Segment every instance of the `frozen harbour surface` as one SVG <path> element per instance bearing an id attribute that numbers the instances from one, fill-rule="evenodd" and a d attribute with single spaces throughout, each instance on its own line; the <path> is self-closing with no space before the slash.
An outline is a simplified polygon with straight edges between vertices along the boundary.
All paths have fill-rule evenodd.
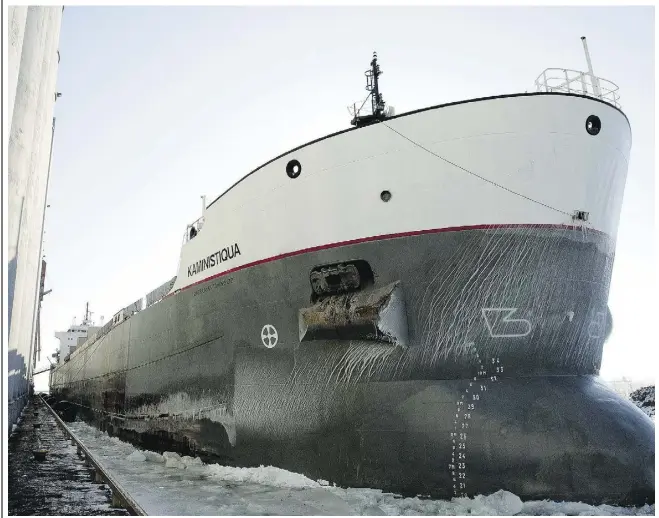
<path id="1" fill-rule="evenodd" d="M 404 498 L 375 489 L 350 488 L 346 489 L 329 486 L 323 481 L 314 481 L 302 475 L 270 466 L 257 468 L 236 468 L 203 463 L 198 459 L 167 452 L 163 454 L 138 449 L 82 422 L 70 423 L 71 429 L 118 479 L 149 515 L 406 515 L 577 515 L 592 516 L 611 515 L 626 516 L 655 514 L 654 504 L 638 508 L 617 507 L 606 505 L 595 506 L 574 502 L 529 501 L 524 503 L 515 495 L 505 491 L 470 498 L 455 498 L 450 501 Z"/>

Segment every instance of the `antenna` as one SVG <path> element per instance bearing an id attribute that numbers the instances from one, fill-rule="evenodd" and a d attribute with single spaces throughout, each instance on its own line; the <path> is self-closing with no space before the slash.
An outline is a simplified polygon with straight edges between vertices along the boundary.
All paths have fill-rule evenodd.
<path id="1" fill-rule="evenodd" d="M 365 72 L 366 80 L 366 89 L 369 93 L 360 108 L 356 110 L 356 104 L 353 104 L 353 117 L 351 124 L 355 126 L 363 126 L 386 119 L 385 108 L 385 103 L 382 97 L 379 86 L 379 76 L 383 74 L 377 61 L 377 53 L 373 51 L 373 58 L 370 64 L 372 67 Z M 360 112 L 369 97 L 371 98 L 372 113 L 369 115 L 359 115 Z"/>
<path id="2" fill-rule="evenodd" d="M 83 321 L 81 325 L 90 325 L 91 323 L 91 315 L 94 313 L 89 311 L 89 304 L 87 301 L 86 306 L 85 315 Z"/>
<path id="3" fill-rule="evenodd" d="M 601 92 L 598 78 L 594 74 L 587 44 L 586 37 L 582 36 L 581 38 L 583 45 L 587 63 L 588 67 L 589 74 L 591 79 L 591 84 L 593 85 L 593 89 L 596 96 L 601 98 Z"/>
<path id="4" fill-rule="evenodd" d="M 370 90 L 372 94 L 371 98 L 372 100 L 372 113 L 376 116 L 381 116 L 384 109 L 384 102 L 379 91 L 379 85 L 378 78 L 382 73 L 378 64 L 377 63 L 377 53 L 373 51 L 373 58 L 371 62 L 370 78 L 372 82 L 372 87 Z M 369 72 L 367 72 L 367 84 L 369 77 Z"/>

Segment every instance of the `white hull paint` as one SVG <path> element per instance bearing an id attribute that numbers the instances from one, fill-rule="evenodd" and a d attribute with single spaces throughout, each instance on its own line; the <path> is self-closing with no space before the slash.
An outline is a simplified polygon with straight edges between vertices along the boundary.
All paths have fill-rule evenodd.
<path id="1" fill-rule="evenodd" d="M 241 180 L 206 209 L 204 225 L 196 237 L 183 245 L 178 274 L 171 293 L 229 270 L 297 251 L 371 237 L 441 228 L 492 225 L 575 225 L 572 215 L 578 210 L 588 212 L 588 220 L 579 224 L 608 235 L 615 244 L 631 144 L 631 129 L 624 114 L 610 105 L 588 97 L 556 94 L 533 94 L 475 100 L 404 114 L 374 125 L 343 132 L 298 148 L 266 164 Z M 196 273 L 187 269 L 199 261 L 237 243 L 240 251 Z M 602 122 L 601 132 L 593 137 L 585 129 L 586 119 L 594 113 Z M 287 163 L 296 158 L 303 168 L 300 176 L 292 180 L 286 173 Z M 391 191 L 392 199 L 385 204 L 379 196 L 383 190 Z"/>

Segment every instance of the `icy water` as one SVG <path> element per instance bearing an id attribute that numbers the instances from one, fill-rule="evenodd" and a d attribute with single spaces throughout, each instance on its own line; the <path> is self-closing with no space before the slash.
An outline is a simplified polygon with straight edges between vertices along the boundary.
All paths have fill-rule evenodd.
<path id="1" fill-rule="evenodd" d="M 94 483 L 90 472 L 77 455 L 76 447 L 72 446 L 58 427 L 54 418 L 40 401 L 34 399 L 26 407 L 8 442 L 8 510 L 10 515 L 105 515 L 128 515 L 127 510 L 111 508 L 111 491 L 107 485 Z M 32 451 L 38 449 L 47 449 L 48 453 L 45 461 L 39 462 L 35 460 Z M 40 424 L 40 428 L 33 428 L 35 423 Z"/>
<path id="2" fill-rule="evenodd" d="M 450 501 L 403 498 L 375 489 L 337 488 L 301 475 L 272 467 L 248 468 L 235 468 L 212 464 L 203 464 L 198 458 L 182 457 L 175 453 L 167 452 L 163 454 L 137 449 L 82 422 L 71 423 L 72 430 L 112 473 L 150 515 L 436 515 L 629 515 L 655 515 L 654 505 L 637 508 L 627 508 L 604 505 L 596 506 L 572 502 L 528 501 L 523 503 L 516 495 L 505 491 L 470 498 L 455 498 Z"/>

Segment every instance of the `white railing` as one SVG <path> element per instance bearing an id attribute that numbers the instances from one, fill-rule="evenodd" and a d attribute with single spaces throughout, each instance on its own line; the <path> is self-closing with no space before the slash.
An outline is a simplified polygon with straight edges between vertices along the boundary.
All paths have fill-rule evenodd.
<path id="1" fill-rule="evenodd" d="M 619 101 L 620 97 L 618 93 L 619 87 L 611 81 L 593 76 L 588 73 L 574 70 L 554 68 L 548 68 L 541 73 L 535 81 L 536 91 L 541 92 L 559 92 L 579 94 L 597 98 L 620 108 Z"/>

